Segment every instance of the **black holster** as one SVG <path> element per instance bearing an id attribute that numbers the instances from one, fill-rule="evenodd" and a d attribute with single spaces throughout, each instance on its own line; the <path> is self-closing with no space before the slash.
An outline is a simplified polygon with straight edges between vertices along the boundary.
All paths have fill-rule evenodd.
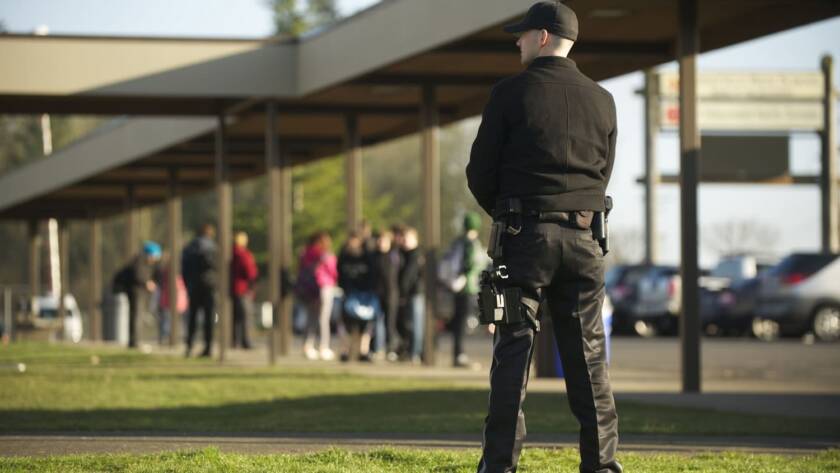
<path id="1" fill-rule="evenodd" d="M 610 251 L 609 242 L 608 219 L 609 214 L 613 207 L 613 201 L 611 196 L 606 196 L 605 201 L 605 211 L 598 211 L 594 213 L 591 229 L 594 237 L 601 247 L 604 255 L 605 255 Z"/>
<path id="2" fill-rule="evenodd" d="M 493 220 L 488 246 L 488 256 L 495 262 L 501 260 L 503 253 L 503 240 L 505 234 L 517 235 L 522 229 L 522 204 L 520 199 L 516 198 L 498 200 L 493 213 Z"/>
<path id="3" fill-rule="evenodd" d="M 480 278 L 479 307 L 479 323 L 488 324 L 506 325 L 527 322 L 531 324 L 535 330 L 539 332 L 539 323 L 536 317 L 539 302 L 523 296 L 521 288 L 515 287 L 506 287 L 504 283 L 508 276 L 506 266 L 500 265 L 488 270 L 483 271 Z"/>

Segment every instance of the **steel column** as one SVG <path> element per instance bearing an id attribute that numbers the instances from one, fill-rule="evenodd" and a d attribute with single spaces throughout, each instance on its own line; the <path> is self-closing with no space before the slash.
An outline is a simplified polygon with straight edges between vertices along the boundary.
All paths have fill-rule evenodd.
<path id="1" fill-rule="evenodd" d="M 697 193 L 701 144 L 697 116 L 697 71 L 696 67 L 699 50 L 698 0 L 681 0 L 679 8 L 679 23 L 678 56 L 680 79 L 680 125 L 679 129 L 681 157 L 680 162 L 681 208 L 681 245 L 682 315 L 680 329 L 682 352 L 682 392 L 701 392 L 700 322 L 699 318 L 698 217 Z"/>
<path id="2" fill-rule="evenodd" d="M 102 314 L 101 310 L 102 280 L 101 221 L 97 218 L 92 218 L 89 223 L 90 229 L 89 252 L 90 275 L 89 290 L 89 321 L 90 339 L 94 341 L 102 341 Z"/>
<path id="3" fill-rule="evenodd" d="M 652 70 L 646 70 L 645 75 L 645 87 L 644 91 L 645 101 L 645 226 L 645 264 L 653 264 L 657 259 L 657 193 L 660 180 L 656 156 L 657 118 L 659 112 L 658 89 L 658 75 Z"/>
<path id="4" fill-rule="evenodd" d="M 425 247 L 425 298 L 424 365 L 435 365 L 435 325 L 437 310 L 436 290 L 437 286 L 437 255 L 441 243 L 440 222 L 440 176 L 439 119 L 435 89 L 433 85 L 424 85 L 422 92 L 423 100 L 421 110 L 421 142 L 423 210 L 423 243 Z"/>
<path id="5" fill-rule="evenodd" d="M 226 158 L 225 144 L 226 136 L 225 117 L 220 114 L 215 132 L 215 162 L 216 188 L 218 211 L 218 282 L 217 291 L 219 323 L 219 328 L 217 337 L 219 349 L 219 361 L 224 362 L 232 339 L 231 326 L 230 267 L 232 252 L 232 190 Z"/>
<path id="6" fill-rule="evenodd" d="M 60 333 L 59 338 L 63 340 L 64 336 L 65 318 L 67 314 L 67 309 L 64 296 L 70 292 L 68 287 L 69 281 L 69 228 L 67 220 L 59 220 L 58 225 L 59 265 L 59 282 L 60 288 L 58 295 L 58 316 Z"/>
<path id="7" fill-rule="evenodd" d="M 169 168 L 169 193 L 167 201 L 167 232 L 169 251 L 169 258 L 167 280 L 169 298 L 170 330 L 169 345 L 172 347 L 176 346 L 180 335 L 179 331 L 181 324 L 181 315 L 178 310 L 178 287 L 177 282 L 181 271 L 180 264 L 180 254 L 182 227 L 182 206 L 179 194 L 178 175 L 176 168 Z"/>
<path id="8" fill-rule="evenodd" d="M 40 296 L 41 268 L 41 248 L 40 225 L 37 220 L 32 220 L 28 222 L 28 242 L 29 264 L 29 279 L 30 301 L 30 310 L 34 314 L 36 302 L 36 298 Z"/>
<path id="9" fill-rule="evenodd" d="M 272 306 L 272 328 L 269 334 L 269 363 L 274 364 L 278 355 L 289 355 L 292 340 L 291 317 L 291 298 L 282 296 L 290 289 L 282 287 L 285 281 L 282 275 L 290 270 L 291 260 L 291 169 L 287 152 L 280 149 L 278 131 L 277 102 L 269 102 L 267 106 L 266 137 L 266 167 L 268 171 L 269 189 L 269 223 L 268 227 L 269 237 L 269 266 L 268 270 L 269 288 L 269 296 Z"/>
<path id="10" fill-rule="evenodd" d="M 138 236 L 136 210 L 136 198 L 134 185 L 130 184 L 126 186 L 126 199 L 125 203 L 126 209 L 125 254 L 125 258 L 131 258 L 137 251 Z"/>
<path id="11" fill-rule="evenodd" d="M 821 65 L 824 76 L 824 88 L 823 111 L 824 123 L 821 135 L 821 170 L 820 179 L 821 201 L 821 235 L 822 251 L 828 253 L 837 252 L 840 246 L 838 208 L 837 157 L 836 108 L 836 93 L 834 89 L 834 81 L 833 58 L 827 55 L 822 58 Z"/>
<path id="12" fill-rule="evenodd" d="M 346 189 L 347 195 L 346 199 L 347 227 L 348 234 L 359 229 L 362 218 L 361 160 L 361 142 L 358 127 L 358 119 L 356 115 L 351 114 L 346 116 L 345 141 L 345 169 Z"/>

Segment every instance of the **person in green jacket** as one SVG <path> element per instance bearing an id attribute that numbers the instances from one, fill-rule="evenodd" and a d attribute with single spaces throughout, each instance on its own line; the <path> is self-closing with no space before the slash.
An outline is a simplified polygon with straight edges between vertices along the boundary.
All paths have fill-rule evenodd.
<path id="1" fill-rule="evenodd" d="M 469 212 L 464 216 L 463 229 L 463 234 L 453 242 L 453 250 L 460 246 L 461 262 L 458 276 L 454 281 L 452 289 L 455 293 L 454 302 L 454 312 L 451 327 L 454 342 L 453 363 L 454 367 L 468 367 L 472 366 L 468 357 L 464 352 L 463 345 L 467 316 L 471 313 L 476 311 L 476 297 L 479 292 L 479 275 L 486 265 L 484 250 L 478 237 L 481 224 L 480 216 L 473 212 Z"/>

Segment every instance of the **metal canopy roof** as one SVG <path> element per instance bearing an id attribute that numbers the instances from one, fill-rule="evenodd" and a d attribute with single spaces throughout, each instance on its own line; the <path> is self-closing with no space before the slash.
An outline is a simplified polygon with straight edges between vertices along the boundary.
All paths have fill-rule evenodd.
<path id="1" fill-rule="evenodd" d="M 342 151 L 347 115 L 357 115 L 362 145 L 375 144 L 418 131 L 423 86 L 434 85 L 442 125 L 480 113 L 493 83 L 521 70 L 515 40 L 501 31 L 500 26 L 523 15 L 533 0 L 387 0 L 330 28 L 301 39 L 238 40 L 0 35 L 0 113 L 56 113 L 166 116 L 120 120 L 47 158 L 0 176 L 0 218 L 80 218 L 115 214 L 124 210 L 127 189 L 132 187 L 138 206 L 165 201 L 171 170 L 177 170 L 182 193 L 209 190 L 214 182 L 214 117 L 222 112 L 230 118 L 227 149 L 233 181 L 265 172 L 265 100 L 276 100 L 279 112 L 277 135 L 296 163 L 337 154 Z M 581 0 L 568 2 L 579 15 L 582 34 L 571 55 L 583 72 L 598 81 L 675 60 L 677 0 Z M 700 11 L 701 47 L 704 52 L 838 15 L 840 2 L 833 0 L 705 0 Z"/>

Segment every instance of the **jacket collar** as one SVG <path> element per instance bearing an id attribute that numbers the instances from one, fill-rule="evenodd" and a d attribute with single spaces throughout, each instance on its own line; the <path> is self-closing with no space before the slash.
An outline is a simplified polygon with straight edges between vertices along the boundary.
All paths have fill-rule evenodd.
<path id="1" fill-rule="evenodd" d="M 558 67 L 577 68 L 576 63 L 571 59 L 559 56 L 539 56 L 532 60 L 528 67 L 529 69 L 532 68 Z"/>

